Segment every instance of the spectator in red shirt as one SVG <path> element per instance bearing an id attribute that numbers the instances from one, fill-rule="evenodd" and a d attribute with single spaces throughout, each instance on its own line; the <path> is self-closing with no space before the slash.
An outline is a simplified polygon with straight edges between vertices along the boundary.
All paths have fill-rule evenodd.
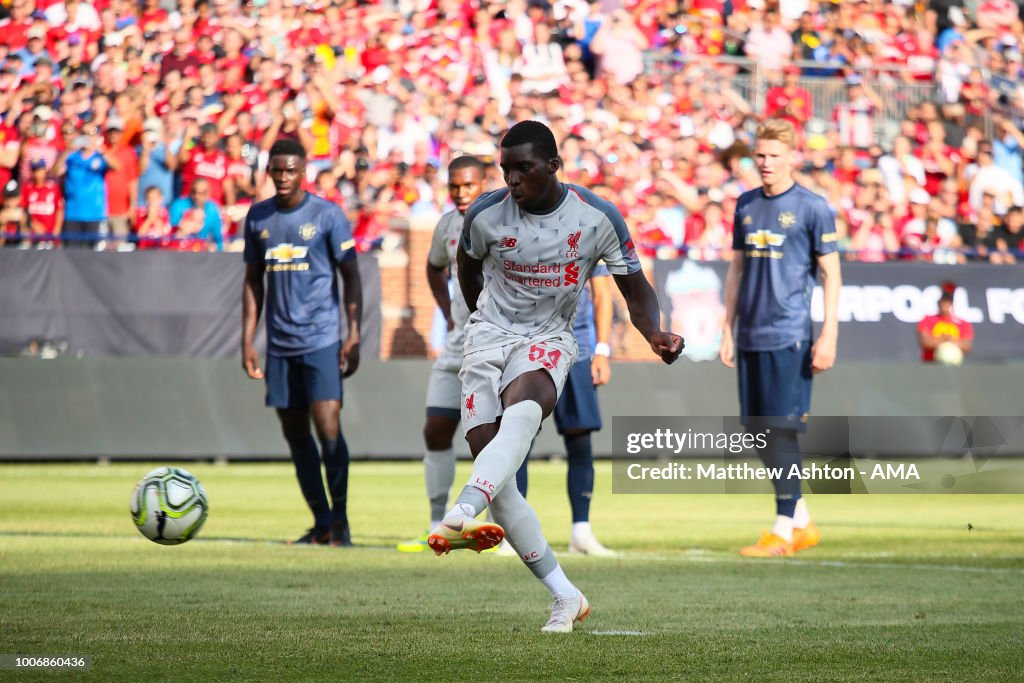
<path id="1" fill-rule="evenodd" d="M 245 142 L 243 136 L 236 132 L 226 138 L 227 173 L 224 185 L 225 189 L 225 199 L 224 214 L 227 219 L 226 232 L 226 237 L 233 237 L 238 234 L 238 230 L 257 194 L 257 190 L 254 178 L 254 168 L 243 156 Z"/>
<path id="2" fill-rule="evenodd" d="M 10 17 L 0 23 L 0 41 L 8 47 L 13 52 L 25 46 L 27 41 L 26 36 L 27 31 L 33 24 L 34 2 L 23 0 L 19 2 L 13 2 L 8 5 Z"/>
<path id="3" fill-rule="evenodd" d="M 216 125 L 207 123 L 200 128 L 198 144 L 190 148 L 182 147 L 179 158 L 182 171 L 182 181 L 181 196 L 188 196 L 195 180 L 200 177 L 209 181 L 209 199 L 222 206 L 224 199 L 224 185 L 227 174 L 228 157 L 217 147 L 219 134 Z"/>
<path id="4" fill-rule="evenodd" d="M 178 71 L 184 74 L 189 67 L 198 69 L 199 61 L 193 51 L 194 39 L 191 31 L 187 28 L 181 28 L 174 33 L 174 46 L 171 52 L 165 55 L 160 62 L 160 77 L 162 81 L 170 71 Z"/>
<path id="5" fill-rule="evenodd" d="M 17 165 L 20 154 L 20 137 L 16 129 L 5 122 L 0 122 L 0 187 L 5 186 L 8 181 L 13 177 L 14 170 Z"/>
<path id="6" fill-rule="evenodd" d="M 765 116 L 771 118 L 785 118 L 793 123 L 799 132 L 813 115 L 813 102 L 811 94 L 805 89 L 799 86 L 800 68 L 794 64 L 789 64 L 784 69 L 784 81 L 783 85 L 770 87 L 766 93 L 765 108 Z"/>
<path id="7" fill-rule="evenodd" d="M 110 154 L 118 160 L 118 169 L 108 172 L 106 181 L 109 226 L 115 249 L 124 246 L 132 232 L 135 215 L 135 208 L 138 204 L 138 186 L 139 170 L 138 157 L 133 147 L 120 143 L 124 133 L 124 124 L 120 118 L 112 117 L 108 119 L 105 135 Z"/>
<path id="8" fill-rule="evenodd" d="M 839 152 L 838 159 L 833 174 L 838 181 L 844 184 L 852 184 L 856 182 L 862 170 L 857 163 L 857 154 L 855 149 L 851 147 L 843 147 Z"/>
<path id="9" fill-rule="evenodd" d="M 160 26 L 168 20 L 168 13 L 160 5 L 160 0 L 143 0 L 143 4 L 138 24 L 144 32 L 151 32 L 159 30 Z"/>
<path id="10" fill-rule="evenodd" d="M 953 305 L 956 286 L 953 282 L 944 282 L 942 286 L 942 292 L 938 305 L 938 314 L 927 316 L 920 321 L 917 327 L 922 354 L 922 360 L 929 363 L 934 362 L 936 348 L 945 343 L 950 343 L 956 346 L 965 356 L 971 352 L 973 344 L 973 325 L 968 321 L 956 317 L 953 313 Z"/>
<path id="11" fill-rule="evenodd" d="M 38 248 L 51 248 L 58 242 L 63 227 L 64 209 L 63 193 L 58 183 L 47 176 L 46 164 L 44 160 L 38 159 L 30 162 L 31 178 L 23 189 L 22 202 L 27 215 L 29 230 L 29 239 Z"/>
<path id="12" fill-rule="evenodd" d="M 52 169 L 60 153 L 60 146 L 52 135 L 49 123 L 53 111 L 41 107 L 19 119 L 19 125 L 26 117 L 30 123 L 25 131 L 16 131 L 21 134 L 22 140 L 18 178 L 19 184 L 24 184 L 30 176 L 30 162 L 39 159 L 45 160 L 47 170 Z"/>
<path id="13" fill-rule="evenodd" d="M 916 155 L 921 160 L 925 174 L 926 180 L 924 187 L 931 195 L 938 194 L 942 184 L 946 179 L 956 177 L 956 165 L 961 162 L 960 152 L 945 143 L 945 128 L 940 121 L 932 121 L 927 124 L 927 140 L 918 151 Z"/>
<path id="14" fill-rule="evenodd" d="M 140 249 L 152 249 L 164 247 L 171 235 L 171 227 L 168 210 L 164 203 L 163 193 L 158 186 L 151 186 L 145 190 L 145 205 L 137 209 L 136 219 L 138 240 Z"/>

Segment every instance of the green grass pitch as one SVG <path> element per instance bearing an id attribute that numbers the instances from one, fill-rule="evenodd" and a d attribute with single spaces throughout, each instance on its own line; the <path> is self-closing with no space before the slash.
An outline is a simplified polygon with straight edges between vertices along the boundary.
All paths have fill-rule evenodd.
<path id="1" fill-rule="evenodd" d="M 545 590 L 516 559 L 461 552 L 445 557 L 398 554 L 392 544 L 425 530 L 426 504 L 419 463 L 359 463 L 352 466 L 349 498 L 355 549 L 292 547 L 279 543 L 310 525 L 290 466 L 283 464 L 183 464 L 203 482 L 210 496 L 211 513 L 197 540 L 178 547 L 161 547 L 145 539 L 133 528 L 127 506 L 135 482 L 155 464 L 0 466 L 0 654 L 89 655 L 93 666 L 88 672 L 0 670 L 0 680 L 190 681 L 485 680 L 616 680 L 945 681 L 1021 680 L 1024 670 L 1024 496 L 905 495 L 811 496 L 808 504 L 823 533 L 822 545 L 791 560 L 744 560 L 735 553 L 772 520 L 771 498 L 763 495 L 631 496 L 610 494 L 610 464 L 601 462 L 592 517 L 596 533 L 621 559 L 562 557 L 566 571 L 591 599 L 594 614 L 571 636 L 540 635 L 549 600 Z M 532 464 L 530 496 L 554 549 L 566 548 L 570 516 L 564 490 L 564 462 Z M 464 481 L 469 469 L 462 463 L 456 481 Z"/>

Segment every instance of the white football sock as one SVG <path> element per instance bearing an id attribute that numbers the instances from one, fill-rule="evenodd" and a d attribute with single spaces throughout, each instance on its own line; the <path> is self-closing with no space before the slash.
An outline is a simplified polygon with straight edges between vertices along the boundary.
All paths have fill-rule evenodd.
<path id="1" fill-rule="evenodd" d="M 452 519 L 458 518 L 464 515 L 471 518 L 475 518 L 478 513 L 477 509 L 472 504 L 466 503 L 461 503 L 457 502 L 445 515 L 442 521 Z"/>
<path id="2" fill-rule="evenodd" d="M 525 459 L 543 418 L 542 408 L 536 401 L 526 400 L 505 408 L 498 432 L 488 445 L 477 456 L 467 486 L 479 489 L 492 501 L 508 482 L 514 479 L 515 474 Z"/>
<path id="3" fill-rule="evenodd" d="M 560 566 L 556 566 L 550 573 L 541 578 L 542 583 L 548 588 L 553 598 L 571 598 L 576 596 L 578 590 L 569 580 Z"/>
<path id="4" fill-rule="evenodd" d="M 787 542 L 791 542 L 793 535 L 794 521 L 792 517 L 788 517 L 781 515 L 777 515 L 774 524 L 772 528 L 772 532 Z"/>
<path id="5" fill-rule="evenodd" d="M 575 541 L 581 541 L 590 538 L 592 535 L 592 530 L 590 522 L 573 522 L 571 530 L 571 539 Z"/>
<path id="6" fill-rule="evenodd" d="M 805 499 L 802 496 L 797 502 L 793 519 L 793 527 L 799 529 L 805 529 L 810 523 L 810 518 Z"/>

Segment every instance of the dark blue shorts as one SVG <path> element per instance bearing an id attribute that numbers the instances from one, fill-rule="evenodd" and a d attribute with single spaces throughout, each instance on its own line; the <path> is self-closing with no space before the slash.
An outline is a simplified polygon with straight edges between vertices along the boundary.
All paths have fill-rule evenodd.
<path id="1" fill-rule="evenodd" d="M 558 433 L 563 435 L 566 431 L 575 430 L 597 431 L 601 429 L 602 425 L 597 395 L 597 389 L 594 385 L 591 372 L 591 362 L 589 358 L 575 362 L 568 375 L 561 395 L 554 409 L 554 419 Z"/>
<path id="2" fill-rule="evenodd" d="M 293 356 L 279 356 L 268 354 L 266 360 L 266 405 L 275 408 L 306 409 L 312 401 L 342 400 L 343 392 L 340 365 L 340 343 L 336 343 L 328 347 L 305 354 Z"/>
<path id="3" fill-rule="evenodd" d="M 806 432 L 806 421 L 810 406 L 812 380 L 811 359 L 811 341 L 803 341 L 786 348 L 772 351 L 737 351 L 737 361 L 741 416 L 746 426 L 751 427 L 755 421 L 747 418 L 766 418 L 755 422 L 760 425 L 782 427 Z"/>

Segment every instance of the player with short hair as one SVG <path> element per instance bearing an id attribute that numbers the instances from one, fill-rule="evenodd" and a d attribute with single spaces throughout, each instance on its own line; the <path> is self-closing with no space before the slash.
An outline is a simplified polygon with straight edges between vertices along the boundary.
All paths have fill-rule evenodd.
<path id="1" fill-rule="evenodd" d="M 244 230 L 246 266 L 242 302 L 242 364 L 250 379 L 267 379 L 266 404 L 275 408 L 294 463 L 301 491 L 314 517 L 314 526 L 294 543 L 351 546 L 346 509 L 349 456 L 340 423 L 342 400 L 342 377 L 350 376 L 358 369 L 362 294 L 354 242 L 347 218 L 339 206 L 302 190 L 306 161 L 306 150 L 296 141 L 284 139 L 274 143 L 269 152 L 268 172 L 276 191 L 275 197 L 253 204 L 246 217 Z M 265 300 L 268 348 L 265 373 L 260 367 L 253 340 Z M 335 268 L 344 286 L 344 304 L 349 328 L 343 345 L 339 342 L 339 294 Z M 321 470 L 321 455 L 327 479 L 328 499 Z M 311 434 L 310 419 L 315 427 L 316 439 Z"/>
<path id="2" fill-rule="evenodd" d="M 454 159 L 448 166 L 448 190 L 455 209 L 442 215 L 435 227 L 427 260 L 426 275 L 433 296 L 447 323 L 448 331 L 443 352 L 433 364 L 426 397 L 426 419 L 423 431 L 425 444 L 424 471 L 427 494 L 430 506 L 430 530 L 439 525 L 447 509 L 449 492 L 455 478 L 456 460 L 452 442 L 461 417 L 462 389 L 459 373 L 462 366 L 464 329 L 470 313 L 460 289 L 449 295 L 448 276 L 457 280 L 456 254 L 466 212 L 474 200 L 483 192 L 486 181 L 486 164 L 476 157 L 467 155 Z M 427 533 L 420 538 L 399 543 L 396 548 L 402 552 L 421 552 L 427 549 Z"/>
<path id="3" fill-rule="evenodd" d="M 679 336 L 661 331 L 657 297 L 644 275 L 623 218 L 613 205 L 581 187 L 559 182 L 561 162 L 553 134 L 547 126 L 535 121 L 522 121 L 511 128 L 500 143 L 500 164 L 507 187 L 478 197 L 467 214 L 458 253 L 460 285 L 471 314 L 467 329 L 462 372 L 463 391 L 462 416 L 474 462 L 473 473 L 450 511 L 428 537 L 428 544 L 438 555 L 462 548 L 480 551 L 497 545 L 506 535 L 524 563 L 550 591 L 554 599 L 550 618 L 542 632 L 568 632 L 590 612 L 588 600 L 566 577 L 542 533 L 536 515 L 511 482 L 545 416 L 552 412 L 578 350 L 571 330 L 577 301 L 598 260 L 604 261 L 626 299 L 633 323 L 665 363 L 674 363 L 684 344 Z M 474 519 L 489 507 L 497 524 Z"/>
<path id="4" fill-rule="evenodd" d="M 564 387 L 553 412 L 556 428 L 564 443 L 567 463 L 567 490 L 571 511 L 572 526 L 570 532 L 569 553 L 611 558 L 616 554 L 598 541 L 590 523 L 590 506 L 594 490 L 595 474 L 591 434 L 602 427 L 597 387 L 605 384 L 611 379 L 609 338 L 613 314 L 610 290 L 610 274 L 604 264 L 599 264 L 590 279 L 588 288 L 584 288 L 578 301 L 573 332 L 578 344 L 578 356 L 570 371 Z M 527 498 L 529 456 L 516 474 L 516 485 L 523 497 Z M 504 540 L 499 553 L 515 554 Z"/>
<path id="5" fill-rule="evenodd" d="M 835 362 L 838 331 L 838 304 L 841 282 L 837 237 L 833 217 L 824 199 L 794 181 L 795 131 L 790 122 L 772 118 L 757 128 L 754 157 L 764 185 L 741 195 L 736 205 L 733 242 L 734 256 L 727 273 L 725 289 L 726 313 L 719 356 L 724 365 L 738 368 L 741 417 L 748 429 L 770 430 L 761 456 L 767 465 L 789 472 L 792 465 L 803 466 L 797 435 L 806 430 L 813 374 L 829 370 Z M 800 480 L 787 477 L 773 481 L 776 497 L 776 522 L 756 543 L 741 550 L 742 555 L 752 557 L 788 556 L 819 543 L 820 534 L 810 518 L 800 490 Z M 821 273 L 824 292 L 824 323 L 818 339 L 812 343 L 811 298 L 817 274 Z"/>

